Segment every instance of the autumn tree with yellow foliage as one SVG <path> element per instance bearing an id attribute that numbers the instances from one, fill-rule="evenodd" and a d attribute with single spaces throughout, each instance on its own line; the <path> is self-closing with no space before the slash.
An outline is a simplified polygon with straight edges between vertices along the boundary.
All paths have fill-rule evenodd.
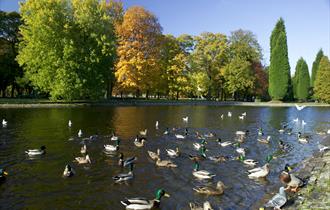
<path id="1" fill-rule="evenodd" d="M 117 52 L 118 60 L 116 65 L 115 74 L 117 81 L 116 88 L 121 92 L 130 92 L 135 90 L 137 98 L 140 95 L 141 91 L 146 93 L 146 97 L 148 98 L 149 94 L 157 89 L 157 81 L 159 80 L 161 73 L 159 64 L 160 58 L 160 52 L 162 33 L 162 29 L 155 15 L 144 9 L 143 7 L 135 6 L 136 7 L 131 7 L 125 12 L 122 23 L 117 26 L 118 45 Z"/>

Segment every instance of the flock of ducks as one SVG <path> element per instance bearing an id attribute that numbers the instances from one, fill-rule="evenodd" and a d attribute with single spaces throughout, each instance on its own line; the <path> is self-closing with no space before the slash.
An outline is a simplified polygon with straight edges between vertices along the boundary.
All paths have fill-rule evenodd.
<path id="1" fill-rule="evenodd" d="M 200 169 L 200 163 L 204 160 L 210 160 L 216 162 L 224 162 L 229 159 L 234 160 L 238 160 L 248 167 L 254 167 L 247 170 L 247 177 L 251 179 L 259 179 L 267 177 L 271 170 L 270 161 L 274 158 L 273 155 L 267 155 L 265 164 L 257 166 L 260 162 L 246 157 L 246 150 L 241 146 L 245 141 L 250 132 L 249 130 L 236 132 L 236 141 L 224 141 L 213 133 L 210 133 L 202 135 L 196 131 L 196 137 L 201 141 L 198 143 L 193 143 L 193 148 L 199 153 L 194 155 L 191 154 L 187 157 L 193 161 L 193 165 L 192 176 L 199 180 L 213 180 L 217 175 L 205 169 Z M 278 193 L 263 206 L 279 209 L 287 202 L 286 192 L 296 192 L 304 185 L 304 181 L 292 174 L 290 166 L 287 164 L 279 176 L 280 181 L 287 187 L 280 187 Z M 151 209 L 159 206 L 162 197 L 170 197 L 164 189 L 158 189 L 154 199 L 150 200 L 142 198 L 133 198 L 120 201 L 127 209 Z M 173 160 L 182 155 L 178 147 L 174 149 L 166 149 L 165 152 L 170 159 L 162 159 L 160 148 L 155 151 L 147 151 L 148 156 L 154 161 L 156 167 L 175 168 L 179 166 Z M 134 157 L 124 158 L 124 154 L 120 151 L 118 155 L 119 158 L 118 165 L 123 168 L 128 167 L 127 173 L 122 173 L 112 177 L 115 183 L 119 183 L 134 179 L 133 167 L 138 158 Z M 235 148 L 237 155 L 229 157 L 221 155 L 215 156 L 211 156 L 207 155 L 207 140 L 214 139 L 222 147 L 226 147 L 230 146 Z M 222 181 L 217 181 L 215 187 L 206 185 L 193 187 L 193 191 L 197 193 L 212 196 L 217 196 L 222 195 L 227 187 Z M 110 138 L 115 144 L 104 144 L 104 151 L 107 152 L 117 153 L 120 149 L 120 139 L 114 132 Z M 77 164 L 92 164 L 86 144 L 80 148 L 80 153 L 84 156 L 73 158 Z M 147 141 L 148 130 L 146 128 L 137 135 L 133 142 L 136 147 L 144 147 Z M 43 155 L 46 154 L 46 147 L 41 145 L 40 149 L 30 149 L 24 152 L 30 157 Z M 189 203 L 191 210 L 212 210 L 211 202 L 205 201 L 202 206 L 193 203 Z M 261 128 L 257 129 L 258 137 L 257 142 L 264 144 L 269 144 L 271 140 L 271 136 L 266 136 Z M 75 175 L 75 171 L 70 164 L 67 164 L 63 172 L 63 177 L 71 177 Z M 302 143 L 308 143 L 309 137 L 298 132 L 297 137 L 298 141 Z M 174 133 L 175 139 L 185 139 L 188 135 L 188 129 L 186 128 L 183 134 Z M 278 144 L 279 149 L 286 151 L 290 149 L 289 145 L 280 140 Z M 4 180 L 8 174 L 4 169 L 0 169 L 0 180 Z M 281 133 L 291 133 L 291 130 L 285 125 L 278 131 Z M 238 116 L 241 121 L 248 115 L 245 112 Z M 171 131 L 167 127 L 162 135 L 169 135 Z M 77 134 L 79 138 L 83 138 L 83 133 L 80 129 Z M 188 115 L 181 120 L 187 124 L 189 120 Z M 8 123 L 4 118 L 1 124 L 5 127 Z M 159 130 L 159 123 L 157 120 L 154 127 Z M 87 138 L 93 140 L 97 139 L 97 135 Z M 67 126 L 71 127 L 73 125 L 70 119 Z M 227 116 L 232 117 L 232 113 L 228 111 Z M 323 151 L 330 148 L 322 146 Z M 223 119 L 224 115 L 219 116 Z"/>

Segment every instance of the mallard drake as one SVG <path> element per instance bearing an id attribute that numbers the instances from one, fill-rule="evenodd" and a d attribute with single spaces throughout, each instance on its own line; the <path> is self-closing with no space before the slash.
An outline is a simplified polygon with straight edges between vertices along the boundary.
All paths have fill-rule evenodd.
<path id="1" fill-rule="evenodd" d="M 81 138 L 83 134 L 82 130 L 80 129 L 78 132 L 78 137 Z"/>
<path id="2" fill-rule="evenodd" d="M 158 148 L 156 153 L 151 151 L 148 151 L 148 153 L 151 159 L 153 160 L 157 160 L 160 156 L 160 148 L 159 150 Z"/>
<path id="3" fill-rule="evenodd" d="M 145 145 L 146 141 L 143 137 L 142 139 L 141 139 L 138 141 L 134 141 L 134 143 L 136 147 L 143 147 Z"/>
<path id="4" fill-rule="evenodd" d="M 148 200 L 144 198 L 133 198 L 127 199 L 121 202 L 125 207 L 128 210 L 140 210 L 144 209 L 146 210 L 156 208 L 160 206 L 160 201 L 163 196 L 167 197 L 171 197 L 162 189 L 158 189 L 156 193 L 156 198 L 152 200 Z"/>
<path id="5" fill-rule="evenodd" d="M 217 140 L 219 145 L 220 143 L 221 147 L 225 147 L 230 145 L 233 143 L 229 141 L 222 142 L 221 138 L 218 138 Z"/>
<path id="6" fill-rule="evenodd" d="M 87 163 L 91 164 L 91 162 L 90 158 L 88 154 L 87 153 L 85 157 L 77 157 L 76 156 L 75 161 L 79 163 L 77 164 L 87 164 Z"/>
<path id="7" fill-rule="evenodd" d="M 81 147 L 80 152 L 82 154 L 86 154 L 87 152 L 87 146 L 85 144 Z"/>
<path id="8" fill-rule="evenodd" d="M 198 193 L 202 194 L 211 195 L 221 195 L 225 192 L 224 191 L 225 186 L 222 181 L 218 181 L 216 187 L 214 188 L 215 187 L 206 186 L 202 186 L 194 188 L 192 189 Z"/>
<path id="9" fill-rule="evenodd" d="M 33 156 L 42 155 L 46 153 L 46 148 L 45 146 L 41 146 L 40 149 L 30 149 L 24 152 L 28 155 L 31 156 Z"/>
<path id="10" fill-rule="evenodd" d="M 265 205 L 265 207 L 271 207 L 275 209 L 281 209 L 281 208 L 287 201 L 287 199 L 284 187 L 280 187 L 279 192 L 280 193 L 278 193 L 269 200 Z"/>
<path id="11" fill-rule="evenodd" d="M 130 180 L 133 179 L 134 175 L 133 174 L 133 163 L 129 165 L 129 172 L 125 174 L 126 173 L 119 174 L 115 176 L 112 177 L 115 182 L 117 183 Z"/>
<path id="12" fill-rule="evenodd" d="M 2 123 L 3 127 L 7 126 L 8 122 L 4 119 L 2 119 Z"/>
<path id="13" fill-rule="evenodd" d="M 188 123 L 189 117 L 187 116 L 182 118 L 183 122 Z"/>
<path id="14" fill-rule="evenodd" d="M 241 161 L 245 164 L 249 166 L 254 166 L 259 163 L 257 162 L 259 161 L 256 161 L 252 159 L 246 159 L 245 156 L 241 155 L 239 157 L 240 162 Z"/>
<path id="15" fill-rule="evenodd" d="M 6 169 L 0 169 L 0 181 L 4 181 L 6 178 L 7 175 L 8 177 L 8 173 L 4 170 Z"/>
<path id="16" fill-rule="evenodd" d="M 147 129 L 144 130 L 139 132 L 141 136 L 146 136 L 147 134 Z"/>
<path id="17" fill-rule="evenodd" d="M 161 160 L 160 157 L 158 157 L 156 163 L 155 162 L 156 166 L 163 167 L 170 167 L 168 168 L 173 167 L 177 167 L 176 163 L 175 165 L 171 160 Z"/>
<path id="18" fill-rule="evenodd" d="M 71 127 L 72 125 L 72 123 L 70 119 L 68 122 L 68 127 Z"/>
<path id="19" fill-rule="evenodd" d="M 71 166 L 70 166 L 68 163 L 65 167 L 63 174 L 64 177 L 72 177 L 75 173 Z"/>
<path id="20" fill-rule="evenodd" d="M 206 145 L 204 144 L 207 144 L 207 142 L 203 139 L 201 143 L 193 143 L 193 145 L 196 150 L 199 150 Z"/>
<path id="21" fill-rule="evenodd" d="M 288 144 L 283 142 L 282 140 L 279 140 L 279 148 L 284 151 L 289 151 L 291 149 L 291 145 Z"/>
<path id="22" fill-rule="evenodd" d="M 244 148 L 240 147 L 240 144 L 239 143 L 235 145 L 237 146 L 237 147 L 235 151 L 239 154 L 245 156 L 246 152 Z"/>
<path id="23" fill-rule="evenodd" d="M 205 146 L 202 146 L 199 150 L 200 154 L 198 155 L 189 155 L 189 158 L 194 161 L 200 161 L 206 159 L 206 156 L 207 158 L 205 151 L 206 153 L 206 149 Z"/>
<path id="24" fill-rule="evenodd" d="M 269 173 L 270 172 L 269 163 L 266 163 L 264 166 L 255 168 L 250 170 L 248 170 L 249 175 L 247 176 L 250 178 L 261 178 L 266 177 Z"/>
<path id="25" fill-rule="evenodd" d="M 124 161 L 124 157 L 123 153 L 120 153 L 119 156 L 119 160 L 118 164 L 123 167 L 127 167 L 126 166 L 131 164 L 135 162 L 137 159 L 137 157 L 132 157 L 128 158 L 125 160 Z"/>
<path id="26" fill-rule="evenodd" d="M 297 137 L 298 135 L 298 141 L 302 143 L 308 143 L 309 137 L 310 136 L 305 136 L 307 135 L 303 136 L 300 131 L 299 133 L 298 131 Z"/>
<path id="27" fill-rule="evenodd" d="M 265 138 L 256 139 L 261 143 L 268 144 L 270 142 L 271 136 L 267 136 L 266 140 Z"/>
<path id="28" fill-rule="evenodd" d="M 218 155 L 220 156 L 210 156 L 209 159 L 213 161 L 218 163 L 221 162 L 225 162 L 228 158 L 222 155 Z"/>
<path id="29" fill-rule="evenodd" d="M 112 152 L 120 150 L 119 149 L 120 140 L 118 139 L 117 138 L 116 143 L 115 145 L 104 145 L 104 147 L 105 151 Z"/>
<path id="30" fill-rule="evenodd" d="M 194 164 L 194 169 L 192 173 L 193 175 L 194 176 L 199 179 L 211 179 L 216 176 L 216 175 L 209 172 L 205 170 L 199 170 L 199 164 L 200 163 L 196 162 Z"/>
<path id="31" fill-rule="evenodd" d="M 204 202 L 202 206 L 198 206 L 198 204 L 193 203 L 189 203 L 190 209 L 193 210 L 213 210 L 212 206 L 211 206 L 210 202 L 206 201 L 207 202 Z"/>
<path id="32" fill-rule="evenodd" d="M 180 152 L 178 147 L 177 146 L 175 150 L 171 149 L 166 149 L 166 151 L 168 155 L 169 156 L 173 158 L 178 157 L 180 156 Z"/>

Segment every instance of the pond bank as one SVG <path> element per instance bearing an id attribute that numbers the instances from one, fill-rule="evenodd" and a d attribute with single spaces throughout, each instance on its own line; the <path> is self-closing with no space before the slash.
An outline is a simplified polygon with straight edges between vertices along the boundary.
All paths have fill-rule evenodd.
<path id="1" fill-rule="evenodd" d="M 242 106 L 265 107 L 290 107 L 295 106 L 295 103 L 290 103 L 258 102 L 247 102 L 225 101 L 218 101 L 196 100 L 185 100 L 187 99 L 180 100 L 176 100 L 152 99 L 148 100 L 142 99 L 116 99 L 100 101 L 85 101 L 63 102 L 53 102 L 46 100 L 22 99 L 5 99 L 7 100 L 0 99 L 0 108 L 57 108 L 80 107 L 89 107 L 93 106 L 97 107 L 102 106 L 163 106 L 161 105 L 168 106 L 178 106 L 183 105 L 200 106 L 198 105 L 206 106 Z M 299 105 L 303 105 L 315 107 L 330 107 L 330 104 L 316 103 L 299 103 Z"/>

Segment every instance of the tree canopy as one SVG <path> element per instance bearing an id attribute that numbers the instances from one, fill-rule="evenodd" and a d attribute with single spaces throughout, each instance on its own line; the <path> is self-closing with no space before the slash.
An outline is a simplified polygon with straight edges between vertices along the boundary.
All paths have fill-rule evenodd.
<path id="1" fill-rule="evenodd" d="M 314 89 L 315 93 L 315 98 L 323 102 L 330 103 L 330 62 L 328 57 L 327 56 L 323 56 L 320 61 L 317 72 L 316 76 Z"/>

